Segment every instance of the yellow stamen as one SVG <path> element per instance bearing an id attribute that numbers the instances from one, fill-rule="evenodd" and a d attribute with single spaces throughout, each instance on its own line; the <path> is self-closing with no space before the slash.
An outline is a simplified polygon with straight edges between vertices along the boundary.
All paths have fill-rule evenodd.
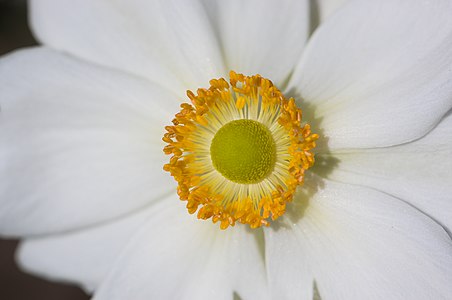
<path id="1" fill-rule="evenodd" d="M 186 93 L 193 104 L 183 103 L 173 122 L 173 126 L 167 126 L 163 141 L 168 144 L 164 149 L 164 153 L 172 156 L 169 163 L 164 165 L 164 170 L 170 172 L 178 183 L 178 194 L 180 199 L 187 202 L 186 206 L 190 214 L 197 212 L 198 219 L 212 219 L 214 223 L 220 222 L 220 228 L 224 229 L 238 222 L 248 224 L 252 229 L 269 224 L 269 220 L 275 220 L 284 214 L 287 203 L 291 201 L 298 186 L 303 184 L 305 171 L 314 164 L 314 156 L 311 151 L 315 146 L 315 142 L 319 136 L 311 133 L 310 124 L 302 124 L 302 111 L 297 107 L 293 98 L 287 100 L 271 81 L 258 75 L 246 76 L 230 71 L 230 84 L 223 78 L 210 80 L 210 89 L 198 89 L 196 94 L 190 91 Z M 272 136 L 274 142 L 276 158 L 270 174 L 262 173 L 264 177 L 257 177 L 259 182 L 246 183 L 241 179 L 234 183 L 234 176 L 227 178 L 213 167 L 210 147 L 215 134 L 229 122 L 243 119 L 253 120 L 266 127 Z M 229 152 L 218 157 L 233 157 Z"/>

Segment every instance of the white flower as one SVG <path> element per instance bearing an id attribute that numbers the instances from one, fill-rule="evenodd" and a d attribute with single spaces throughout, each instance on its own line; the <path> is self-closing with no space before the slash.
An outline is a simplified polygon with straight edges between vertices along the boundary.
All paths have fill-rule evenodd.
<path id="1" fill-rule="evenodd" d="M 451 299 L 452 295 L 452 240 L 446 231 L 452 229 L 452 118 L 448 112 L 452 106 L 452 2 L 445 1 L 352 1 L 321 25 L 304 48 L 310 28 L 308 1 L 70 1 L 32 0 L 32 27 L 44 46 L 16 52 L 0 59 L 0 231 L 2 235 L 24 238 L 17 258 L 24 268 L 52 279 L 75 281 L 94 291 L 94 299 L 232 299 L 234 293 L 244 299 L 312 299 L 315 284 L 323 299 Z M 162 131 L 185 98 L 185 91 L 207 86 L 209 79 L 227 75 L 228 70 L 268 77 L 287 95 L 297 96 L 306 118 L 321 136 L 316 155 L 317 162 L 285 215 L 267 228 L 251 230 L 241 224 L 221 232 L 217 226 L 188 214 L 175 193 L 175 182 L 161 170 L 167 159 L 162 153 Z"/>

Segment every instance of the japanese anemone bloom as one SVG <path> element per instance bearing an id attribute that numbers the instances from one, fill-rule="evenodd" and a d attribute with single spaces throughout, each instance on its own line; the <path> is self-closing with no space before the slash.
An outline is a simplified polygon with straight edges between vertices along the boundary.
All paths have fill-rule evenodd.
<path id="1" fill-rule="evenodd" d="M 0 226 L 2 235 L 24 238 L 17 256 L 22 268 L 49 278 L 77 282 L 94 293 L 94 299 L 312 299 L 317 290 L 322 299 L 452 299 L 452 166 L 452 71 L 452 1 L 383 0 L 379 1 L 350 1 L 309 34 L 312 15 L 307 1 L 92 1 L 44 0 L 31 2 L 31 20 L 34 31 L 44 46 L 18 51 L 0 59 L 0 147 L 2 178 L 0 182 Z"/>

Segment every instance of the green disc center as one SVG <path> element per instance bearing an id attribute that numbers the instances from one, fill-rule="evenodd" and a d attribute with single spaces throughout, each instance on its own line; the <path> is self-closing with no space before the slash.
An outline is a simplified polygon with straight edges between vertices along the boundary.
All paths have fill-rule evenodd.
<path id="1" fill-rule="evenodd" d="M 274 168 L 276 157 L 276 145 L 269 129 L 264 125 L 257 121 L 245 119 L 231 121 L 218 130 L 211 143 L 210 150 L 211 158 L 215 169 L 228 179 L 237 183 L 248 184 L 260 182 L 269 175 Z"/>

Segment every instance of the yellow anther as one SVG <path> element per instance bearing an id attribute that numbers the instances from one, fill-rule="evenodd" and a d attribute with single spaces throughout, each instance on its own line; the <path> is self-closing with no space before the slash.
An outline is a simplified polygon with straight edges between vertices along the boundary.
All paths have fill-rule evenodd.
<path id="1" fill-rule="evenodd" d="M 245 106 L 246 102 L 246 98 L 244 97 L 238 97 L 236 101 L 236 108 L 240 110 L 241 109 Z"/>

